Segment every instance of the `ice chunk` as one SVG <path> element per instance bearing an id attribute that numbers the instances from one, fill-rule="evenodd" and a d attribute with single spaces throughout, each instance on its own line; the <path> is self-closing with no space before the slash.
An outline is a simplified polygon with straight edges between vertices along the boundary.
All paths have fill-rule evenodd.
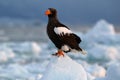
<path id="1" fill-rule="evenodd" d="M 119 62 L 114 64 L 113 64 L 108 67 L 107 73 L 106 77 L 102 78 L 97 78 L 94 80 L 120 80 L 120 63 Z"/>
<path id="2" fill-rule="evenodd" d="M 34 42 L 22 42 L 24 43 L 19 43 L 10 45 L 10 46 L 15 52 L 24 53 L 28 53 L 31 54 L 29 53 L 39 54 L 41 52 L 41 48 L 38 43 Z"/>
<path id="3" fill-rule="evenodd" d="M 93 28 L 93 29 L 86 33 L 88 34 L 84 35 L 87 37 L 85 39 L 90 41 L 88 42 L 96 42 L 94 41 L 98 42 L 105 43 L 110 43 L 115 40 L 115 36 L 114 38 L 115 33 L 114 26 L 113 25 L 108 23 L 108 22 L 104 20 L 100 20 Z"/>
<path id="4" fill-rule="evenodd" d="M 15 54 L 12 50 L 12 49 L 2 46 L 1 48 L 0 46 L 0 62 L 5 62 L 9 60 L 10 59 L 14 58 L 15 56 Z"/>
<path id="5" fill-rule="evenodd" d="M 119 55 L 118 51 L 115 47 L 100 45 L 95 45 L 95 46 L 87 51 L 89 52 L 88 57 L 89 59 L 93 59 L 100 60 L 105 61 L 112 60 L 119 59 Z M 94 61 L 95 61 L 96 60 L 94 60 Z"/>
<path id="6" fill-rule="evenodd" d="M 60 58 L 56 57 L 52 57 L 52 58 L 49 64 L 47 69 L 46 70 L 46 71 L 41 80 L 87 80 L 87 74 L 85 70 L 84 69 L 81 64 L 79 64 L 70 58 L 66 55 L 63 57 L 58 57 Z"/>
<path id="7" fill-rule="evenodd" d="M 105 34 L 109 34 L 114 35 L 115 33 L 114 26 L 113 25 L 108 23 L 108 22 L 104 20 L 99 20 L 101 21 L 98 21 L 94 27 L 89 33 L 92 34 L 96 35 L 96 34 L 93 33 L 97 33 L 97 35 L 98 35 Z"/>
<path id="8" fill-rule="evenodd" d="M 93 76 L 89 73 L 87 73 L 87 80 L 94 80 L 96 78 Z"/>
<path id="9" fill-rule="evenodd" d="M 108 68 L 107 73 L 107 75 L 105 79 L 108 80 L 120 80 L 120 64 L 119 63 L 117 64 L 112 65 Z"/>
<path id="10" fill-rule="evenodd" d="M 94 64 L 96 65 L 93 65 L 87 68 L 87 71 L 93 75 L 91 76 L 100 77 L 105 77 L 106 71 L 103 67 L 98 65 L 99 64 Z"/>

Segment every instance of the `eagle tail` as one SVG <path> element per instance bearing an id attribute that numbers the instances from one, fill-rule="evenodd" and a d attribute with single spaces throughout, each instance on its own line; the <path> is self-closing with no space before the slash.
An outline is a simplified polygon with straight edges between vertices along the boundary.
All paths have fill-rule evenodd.
<path id="1" fill-rule="evenodd" d="M 88 52 L 83 49 L 79 47 L 78 47 L 75 49 L 70 50 L 73 52 L 81 52 L 83 55 L 88 54 L 86 53 Z"/>

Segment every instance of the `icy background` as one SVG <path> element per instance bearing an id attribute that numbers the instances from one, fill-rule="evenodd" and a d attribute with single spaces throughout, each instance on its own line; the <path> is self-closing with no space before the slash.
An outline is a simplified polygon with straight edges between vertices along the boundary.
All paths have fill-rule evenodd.
<path id="1" fill-rule="evenodd" d="M 38 42 L 33 41 L 15 42 L 1 42 L 0 45 L 0 80 L 52 80 L 58 80 L 62 78 L 62 80 L 111 80 L 119 80 L 120 78 L 120 61 L 119 63 L 120 57 L 120 34 L 115 32 L 114 27 L 113 25 L 104 20 L 101 20 L 96 23 L 92 29 L 90 29 L 85 33 L 78 31 L 79 32 L 73 31 L 77 34 L 82 38 L 81 47 L 83 48 L 88 52 L 87 55 L 83 55 L 79 53 L 68 53 L 64 58 L 62 57 L 58 58 L 51 56 L 51 54 L 55 53 L 56 49 L 52 43 L 45 38 L 46 41 L 42 40 Z M 9 23 L 9 25 L 21 25 L 25 26 L 28 24 L 16 23 L 18 24 Z M 4 35 L 4 31 L 0 30 L 0 35 Z M 9 39 L 8 37 L 4 37 L 6 41 L 7 40 Z M 4 25 L 5 26 L 2 22 L 0 25 Z M 58 72 L 62 72 L 59 75 Z"/>

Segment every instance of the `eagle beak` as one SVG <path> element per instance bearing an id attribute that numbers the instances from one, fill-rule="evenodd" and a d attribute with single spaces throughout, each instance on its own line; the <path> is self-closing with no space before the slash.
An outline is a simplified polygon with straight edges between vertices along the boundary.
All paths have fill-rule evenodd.
<path id="1" fill-rule="evenodd" d="M 46 10 L 45 13 L 45 15 L 50 15 L 51 13 L 51 11 L 50 10 Z"/>

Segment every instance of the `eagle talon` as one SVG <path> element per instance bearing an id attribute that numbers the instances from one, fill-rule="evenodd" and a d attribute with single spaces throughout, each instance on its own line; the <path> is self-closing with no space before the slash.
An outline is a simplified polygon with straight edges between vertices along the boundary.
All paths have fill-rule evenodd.
<path id="1" fill-rule="evenodd" d="M 55 56 L 59 56 L 57 57 L 63 56 L 64 58 L 64 54 L 62 50 L 58 50 L 58 52 L 54 54 L 51 55 Z"/>
<path id="2" fill-rule="evenodd" d="M 56 56 L 57 56 L 57 53 L 51 55 Z"/>

